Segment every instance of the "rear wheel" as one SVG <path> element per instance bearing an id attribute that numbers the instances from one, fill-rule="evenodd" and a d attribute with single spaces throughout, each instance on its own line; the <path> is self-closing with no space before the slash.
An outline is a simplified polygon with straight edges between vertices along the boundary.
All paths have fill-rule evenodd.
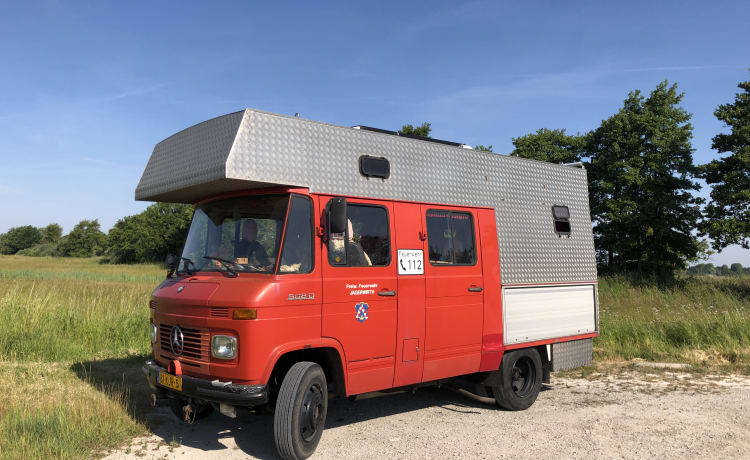
<path id="1" fill-rule="evenodd" d="M 504 355 L 501 366 L 499 384 L 492 387 L 494 397 L 498 405 L 504 409 L 516 411 L 528 409 L 536 400 L 540 390 L 542 381 L 542 366 L 541 359 L 537 350 L 532 348 L 512 351 Z"/>
<path id="2" fill-rule="evenodd" d="M 324 372 L 318 364 L 311 362 L 298 362 L 291 367 L 284 378 L 277 399 L 274 420 L 274 437 L 279 454 L 283 457 L 291 460 L 304 459 L 313 454 L 321 438 L 327 412 L 328 399 L 327 384 Z"/>

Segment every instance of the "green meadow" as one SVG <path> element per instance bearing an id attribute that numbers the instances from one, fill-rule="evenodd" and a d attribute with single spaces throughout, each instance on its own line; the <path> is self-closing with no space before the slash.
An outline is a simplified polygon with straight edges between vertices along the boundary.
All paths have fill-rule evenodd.
<path id="1" fill-rule="evenodd" d="M 119 265 L 99 264 L 97 259 L 47 258 L 16 256 L 0 256 L 0 438 L 0 458 L 86 458 L 118 445 L 130 437 L 147 431 L 144 415 L 148 412 L 148 390 L 139 368 L 149 353 L 148 327 L 148 302 L 150 293 L 164 276 L 165 270 L 155 265 Z M 694 369 L 750 374 L 750 277 L 686 277 L 669 286 L 635 282 L 625 277 L 606 277 L 599 281 L 601 337 L 595 340 L 595 360 L 606 362 L 624 362 L 636 359 L 690 363 Z"/>

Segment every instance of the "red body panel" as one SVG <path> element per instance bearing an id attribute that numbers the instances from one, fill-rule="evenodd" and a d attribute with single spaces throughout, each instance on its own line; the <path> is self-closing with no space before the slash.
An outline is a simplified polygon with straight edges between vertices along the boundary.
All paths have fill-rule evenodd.
<path id="1" fill-rule="evenodd" d="M 179 359 L 184 374 L 243 384 L 263 384 L 268 382 L 275 364 L 281 356 L 290 351 L 323 347 L 335 350 L 342 362 L 347 396 L 483 371 L 498 370 L 504 350 L 499 258 L 494 209 L 458 207 L 399 201 L 347 197 L 347 202 L 381 206 L 387 210 L 391 256 L 388 266 L 338 267 L 328 263 L 328 250 L 320 228 L 316 228 L 313 271 L 306 274 L 264 274 L 242 273 L 235 279 L 215 271 L 168 279 L 152 295 L 152 321 L 160 327 L 159 337 L 153 347 L 155 361 L 164 366 L 173 359 Z M 476 263 L 469 265 L 442 265 L 429 263 L 425 216 L 429 210 L 469 213 L 473 221 Z M 237 358 L 228 361 L 211 358 L 210 339 L 213 334 L 229 334 L 237 337 Z M 398 275 L 398 249 L 422 250 L 424 255 L 424 274 Z M 175 356 L 161 337 L 177 324 L 191 339 L 193 356 Z M 257 320 L 232 320 L 234 308 L 252 308 L 257 310 Z M 313 195 L 314 213 L 317 222 L 331 196 Z M 597 336 L 593 333 L 578 337 L 561 338 L 506 347 L 511 349 Z M 357 320 L 356 304 L 367 303 L 367 321 Z M 274 194 L 280 192 L 307 194 L 303 189 L 273 189 Z M 378 295 L 382 291 L 396 291 L 392 296 Z M 242 195 L 234 193 L 219 198 Z"/>

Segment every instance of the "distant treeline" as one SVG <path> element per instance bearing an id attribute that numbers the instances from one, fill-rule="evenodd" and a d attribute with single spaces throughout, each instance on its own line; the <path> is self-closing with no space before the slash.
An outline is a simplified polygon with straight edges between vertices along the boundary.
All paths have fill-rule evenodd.
<path id="1" fill-rule="evenodd" d="M 725 264 L 720 266 L 715 266 L 711 263 L 701 263 L 690 267 L 687 269 L 687 273 L 695 275 L 708 275 L 727 276 L 750 275 L 750 267 L 745 267 L 740 263 L 734 263 L 729 266 Z"/>
<path id="2" fill-rule="evenodd" d="M 714 114 L 730 131 L 712 137 L 712 146 L 721 156 L 705 164 L 695 165 L 693 159 L 691 114 L 679 105 L 685 95 L 664 80 L 646 97 L 638 90 L 629 93 L 621 108 L 589 133 L 570 135 L 563 129 L 543 129 L 514 139 L 511 155 L 555 163 L 584 162 L 589 180 L 589 200 L 599 273 L 635 272 L 646 276 L 669 277 L 733 243 L 750 248 L 750 81 L 741 82 L 734 101 L 717 107 Z M 62 236 L 60 225 L 52 224 L 43 228 L 17 227 L 0 236 L 0 252 L 7 254 L 74 256 L 103 255 L 106 261 L 117 263 L 161 261 L 168 252 L 178 253 L 184 241 L 191 214 L 189 205 L 154 204 L 140 214 L 120 219 L 107 235 L 100 231 L 98 220 L 82 220 L 68 235 Z M 403 125 L 401 133 L 428 137 L 432 128 L 429 122 L 419 126 Z M 711 188 L 708 202 L 695 193 L 701 189 L 698 179 L 703 179 Z M 476 150 L 492 151 L 492 146 L 477 145 Z M 694 271 L 711 264 L 699 264 L 687 270 Z M 716 274 L 725 273 L 721 267 L 713 267 Z"/>
<path id="3" fill-rule="evenodd" d="M 101 231 L 98 220 L 82 220 L 67 234 L 63 236 L 61 226 L 55 223 L 39 228 L 30 225 L 12 228 L 0 236 L 0 253 L 33 256 L 81 257 L 104 256 L 101 261 L 113 263 L 162 262 L 168 253 L 180 253 L 187 233 L 192 213 L 192 206 L 177 204 L 158 203 L 150 206 L 142 213 L 120 219 L 107 234 Z"/>

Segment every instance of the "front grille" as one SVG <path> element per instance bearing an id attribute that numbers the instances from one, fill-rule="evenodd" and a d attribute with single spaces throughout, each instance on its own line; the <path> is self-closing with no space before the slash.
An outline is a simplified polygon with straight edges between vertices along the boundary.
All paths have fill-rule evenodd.
<path id="1" fill-rule="evenodd" d="M 178 357 L 181 359 L 206 362 L 210 359 L 208 354 L 209 346 L 209 333 L 200 329 L 184 327 L 180 326 L 184 339 L 184 346 L 181 355 L 175 355 L 172 351 L 170 345 L 170 337 L 174 325 L 160 324 L 160 343 L 163 354 Z"/>

